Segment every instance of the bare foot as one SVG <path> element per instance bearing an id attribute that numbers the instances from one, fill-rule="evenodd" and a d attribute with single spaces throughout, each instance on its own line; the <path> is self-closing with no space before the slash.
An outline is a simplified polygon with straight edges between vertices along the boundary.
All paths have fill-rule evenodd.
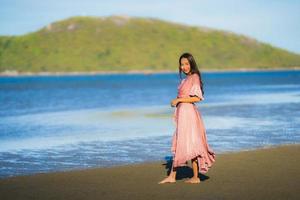
<path id="1" fill-rule="evenodd" d="M 175 183 L 176 182 L 175 178 L 169 177 L 170 176 L 167 177 L 158 183 L 158 184 L 171 183 Z"/>
<path id="2" fill-rule="evenodd" d="M 200 179 L 197 177 L 193 177 L 184 182 L 186 183 L 190 183 L 194 184 L 197 183 L 195 184 L 199 183 L 200 183 Z"/>

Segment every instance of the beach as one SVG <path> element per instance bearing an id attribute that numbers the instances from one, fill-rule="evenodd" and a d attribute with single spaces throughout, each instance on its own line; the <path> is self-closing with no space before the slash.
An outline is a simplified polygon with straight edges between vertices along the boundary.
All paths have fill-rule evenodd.
<path id="1" fill-rule="evenodd" d="M 46 173 L 6 178 L 0 180 L 0 200 L 13 199 L 82 199 L 162 199 L 232 199 L 281 199 L 300 199 L 300 193 L 299 189 L 300 181 L 300 144 L 290 144 L 237 152 L 217 154 L 216 161 L 208 173 L 200 175 L 201 184 L 188 184 L 183 181 L 192 175 L 192 169 L 189 167 L 183 167 L 178 170 L 177 182 L 173 184 L 166 184 L 162 185 L 156 184 L 166 176 L 170 165 L 164 161 L 152 162 L 147 162 L 140 164 L 133 164 L 107 168 L 97 168 L 62 172 Z"/>
<path id="2" fill-rule="evenodd" d="M 216 161 L 207 174 L 201 176 L 201 183 L 197 185 L 189 185 L 183 182 L 192 175 L 190 167 L 179 168 L 177 184 L 157 185 L 166 176 L 170 166 L 165 164 L 171 155 L 170 148 L 172 135 L 175 127 L 172 118 L 175 110 L 169 104 L 171 98 L 176 97 L 179 80 L 177 73 L 165 73 L 148 75 L 140 74 L 107 74 L 91 76 L 38 76 L 2 77 L 0 87 L 0 101 L 5 103 L 0 105 L 0 199 L 156 199 L 299 199 L 298 185 L 299 179 L 300 110 L 300 71 L 257 71 L 253 72 L 232 72 L 202 73 L 205 84 L 205 101 L 197 103 L 205 124 L 209 144 L 216 153 Z"/>
<path id="3" fill-rule="evenodd" d="M 146 70 L 134 70 L 120 71 L 116 70 L 96 71 L 75 71 L 69 72 L 65 71 L 65 72 L 61 71 L 47 72 L 20 72 L 16 70 L 11 70 L 1 71 L 0 73 L 0 77 L 8 77 L 29 76 L 73 76 L 80 75 L 78 76 L 89 75 L 100 75 L 121 74 L 150 74 L 148 75 L 155 74 L 167 74 L 178 73 L 178 71 L 176 70 L 148 70 L 144 69 Z M 281 67 L 267 68 L 269 67 L 263 68 L 234 68 L 218 69 L 220 68 L 201 69 L 201 72 L 208 73 L 215 72 L 213 73 L 221 72 L 219 73 L 226 72 L 258 72 L 279 71 L 296 71 L 300 70 L 300 66 L 293 66 L 291 67 Z"/>

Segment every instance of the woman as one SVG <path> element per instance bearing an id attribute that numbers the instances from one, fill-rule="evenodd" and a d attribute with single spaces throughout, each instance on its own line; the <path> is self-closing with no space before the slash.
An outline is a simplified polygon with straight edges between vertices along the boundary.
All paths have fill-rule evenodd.
<path id="1" fill-rule="evenodd" d="M 186 78 L 182 80 L 178 87 L 178 93 L 177 98 L 171 101 L 171 106 L 176 106 L 174 117 L 174 120 L 176 124 L 176 130 L 174 133 L 172 143 L 173 162 L 171 171 L 168 177 L 162 180 L 159 184 L 176 182 L 176 168 L 182 166 L 186 165 L 187 161 L 191 159 L 194 176 L 185 182 L 190 183 L 201 183 L 197 172 L 206 173 L 215 160 L 215 154 L 209 146 L 207 142 L 205 127 L 199 111 L 197 107 L 194 103 L 204 100 L 203 94 L 204 94 L 202 81 L 200 72 L 192 55 L 188 53 L 183 53 L 179 59 L 179 70 L 180 78 L 182 71 L 186 76 Z"/>

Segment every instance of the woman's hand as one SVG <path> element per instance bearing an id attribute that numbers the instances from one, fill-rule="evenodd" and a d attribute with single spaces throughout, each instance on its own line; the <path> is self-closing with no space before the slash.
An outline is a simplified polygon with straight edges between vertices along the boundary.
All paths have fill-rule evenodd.
<path id="1" fill-rule="evenodd" d="M 171 102 L 171 106 L 174 107 L 179 103 L 179 100 L 176 98 L 177 99 L 173 99 Z"/>

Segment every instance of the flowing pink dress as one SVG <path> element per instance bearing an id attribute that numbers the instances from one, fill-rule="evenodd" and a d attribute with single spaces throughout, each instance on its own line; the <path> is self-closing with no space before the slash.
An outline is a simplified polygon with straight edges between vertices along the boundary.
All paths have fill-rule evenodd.
<path id="1" fill-rule="evenodd" d="M 178 103 L 174 113 L 174 121 L 176 125 L 176 129 L 173 136 L 172 141 L 172 145 L 171 150 L 173 154 L 173 167 L 185 166 L 187 161 L 197 157 L 198 164 L 200 173 L 206 173 L 215 161 L 215 154 L 209 146 L 207 142 L 206 131 L 201 115 L 197 107 L 194 103 Z M 200 87 L 199 75 L 195 73 L 196 74 L 189 75 L 184 79 L 181 82 L 178 87 L 178 98 L 184 98 L 192 96 L 197 96 L 204 101 Z"/>

